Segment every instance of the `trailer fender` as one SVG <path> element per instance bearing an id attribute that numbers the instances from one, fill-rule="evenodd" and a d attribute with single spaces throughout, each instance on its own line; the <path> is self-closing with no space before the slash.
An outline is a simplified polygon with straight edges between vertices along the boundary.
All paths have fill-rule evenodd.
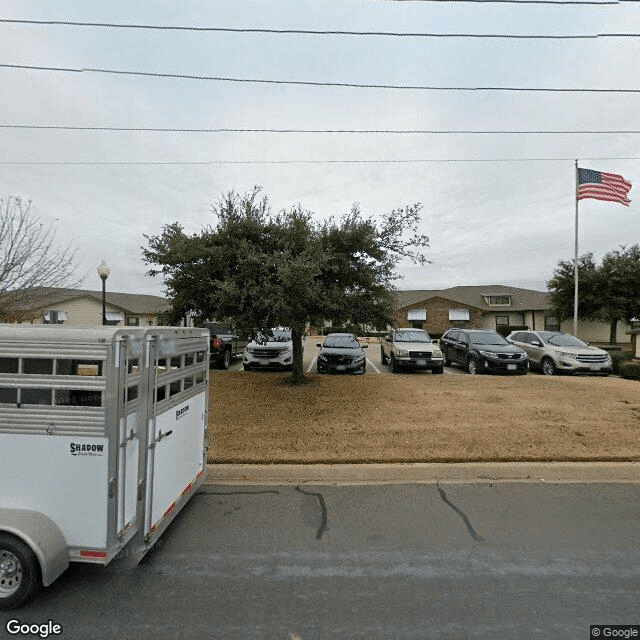
<path id="1" fill-rule="evenodd" d="M 40 567 L 43 586 L 48 586 L 69 567 L 69 556 L 66 540 L 59 528 L 50 518 L 39 512 L 28 510 L 0 508 L 0 531 L 12 534 L 24 541 L 32 550 L 38 560 Z"/>

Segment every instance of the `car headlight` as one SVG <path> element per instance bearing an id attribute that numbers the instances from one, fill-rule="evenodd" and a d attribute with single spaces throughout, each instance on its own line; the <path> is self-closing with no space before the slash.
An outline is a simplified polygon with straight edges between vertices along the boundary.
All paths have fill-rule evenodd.
<path id="1" fill-rule="evenodd" d="M 327 357 L 325 355 L 321 354 L 319 355 L 318 356 L 318 360 L 323 362 L 327 360 Z"/>
<path id="2" fill-rule="evenodd" d="M 499 356 L 495 352 L 479 350 L 479 353 L 485 357 L 493 359 L 497 358 Z"/>
<path id="3" fill-rule="evenodd" d="M 396 355 L 399 356 L 406 356 L 408 355 L 408 351 L 407 349 L 397 348 L 396 351 Z"/>
<path id="4" fill-rule="evenodd" d="M 435 349 L 432 353 L 432 357 L 435 358 L 441 358 L 442 356 L 443 355 L 441 350 L 437 349 Z"/>
<path id="5" fill-rule="evenodd" d="M 253 355 L 253 349 L 251 348 L 246 348 L 245 351 L 245 355 Z"/>
<path id="6" fill-rule="evenodd" d="M 353 361 L 354 364 L 359 363 L 365 360 L 365 356 L 363 355 L 359 355 L 354 358 Z"/>
<path id="7" fill-rule="evenodd" d="M 521 360 L 522 359 L 526 359 L 528 358 L 528 354 L 526 352 L 522 352 L 520 355 Z"/>
<path id="8" fill-rule="evenodd" d="M 555 353 L 559 356 L 563 357 L 576 359 L 576 354 L 568 352 L 564 352 L 556 349 Z"/>

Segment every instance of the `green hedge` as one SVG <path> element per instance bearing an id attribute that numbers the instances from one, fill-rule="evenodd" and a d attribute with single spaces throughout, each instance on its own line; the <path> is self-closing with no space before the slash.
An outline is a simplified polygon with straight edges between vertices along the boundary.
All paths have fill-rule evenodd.
<path id="1" fill-rule="evenodd" d="M 629 352 L 623 351 L 619 348 L 614 349 L 604 349 L 608 351 L 612 361 L 612 366 L 613 372 L 617 374 L 620 373 L 620 369 L 621 363 L 627 361 L 631 358 L 632 354 Z M 600 348 L 605 348 L 603 347 L 597 347 Z"/>
<path id="2" fill-rule="evenodd" d="M 619 364 L 619 373 L 623 378 L 627 379 L 636 380 L 640 380 L 640 361 L 624 361 Z"/>

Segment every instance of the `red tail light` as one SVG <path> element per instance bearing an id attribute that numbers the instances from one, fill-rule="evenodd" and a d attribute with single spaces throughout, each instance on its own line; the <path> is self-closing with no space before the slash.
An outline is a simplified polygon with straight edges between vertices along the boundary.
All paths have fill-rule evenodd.
<path id="1" fill-rule="evenodd" d="M 216 337 L 212 339 L 212 347 L 217 349 L 218 348 L 219 348 L 221 344 L 221 340 L 217 337 Z"/>

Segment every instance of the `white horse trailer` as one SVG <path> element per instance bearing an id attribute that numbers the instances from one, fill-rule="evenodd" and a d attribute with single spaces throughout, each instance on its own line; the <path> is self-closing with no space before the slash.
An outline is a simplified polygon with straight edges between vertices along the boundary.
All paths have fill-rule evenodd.
<path id="1" fill-rule="evenodd" d="M 209 334 L 208 330 L 167 327 L 72 327 L 60 325 L 0 325 L 0 610 L 18 606 L 31 597 L 41 585 L 49 585 L 74 561 L 107 564 L 120 553 L 137 562 L 141 559 L 204 480 L 206 465 L 206 441 L 208 402 Z"/>

